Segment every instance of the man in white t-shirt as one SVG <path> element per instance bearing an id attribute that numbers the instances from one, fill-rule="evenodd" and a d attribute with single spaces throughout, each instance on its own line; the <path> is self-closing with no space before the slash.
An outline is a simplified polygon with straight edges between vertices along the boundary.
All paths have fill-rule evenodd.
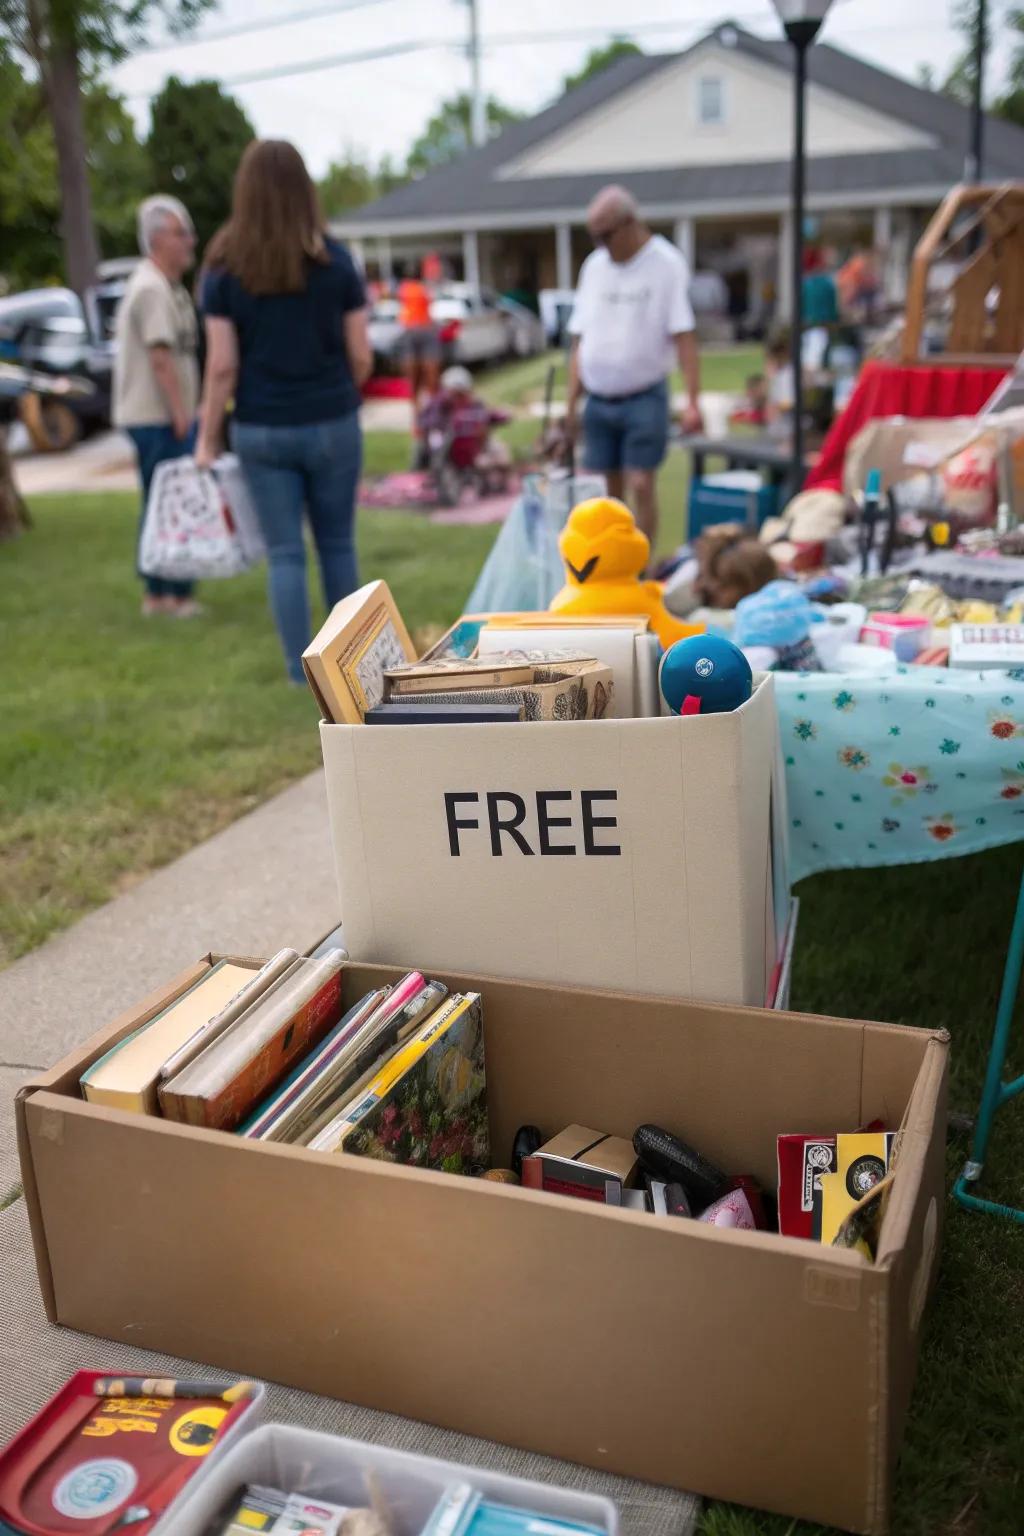
<path id="1" fill-rule="evenodd" d="M 575 436 L 580 392 L 588 396 L 582 418 L 585 467 L 606 476 L 610 494 L 626 499 L 653 546 L 657 530 L 656 474 L 667 450 L 669 405 L 668 376 L 678 360 L 686 383 L 687 403 L 681 416 L 684 432 L 700 431 L 699 361 L 689 289 L 690 271 L 679 249 L 642 223 L 634 197 L 623 187 L 609 186 L 599 193 L 588 209 L 587 224 L 596 248 L 582 266 L 569 328 L 574 340 L 571 354 L 567 411 L 567 428 Z"/>

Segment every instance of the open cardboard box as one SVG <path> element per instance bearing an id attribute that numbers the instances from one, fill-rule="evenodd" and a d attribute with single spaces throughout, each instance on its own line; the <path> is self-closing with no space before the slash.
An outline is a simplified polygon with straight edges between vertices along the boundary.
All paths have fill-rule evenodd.
<path id="1" fill-rule="evenodd" d="M 548 1134 L 575 1120 L 627 1138 L 641 1121 L 659 1122 L 726 1167 L 774 1185 L 776 1133 L 853 1128 L 876 1117 L 904 1132 L 877 1260 L 775 1235 L 723 1230 L 457 1177 L 267 1144 L 89 1105 L 78 1097 L 77 1078 L 89 1063 L 190 985 L 214 957 L 205 958 L 20 1092 L 18 1139 L 41 1287 L 51 1321 L 598 1467 L 860 1532 L 884 1532 L 941 1218 L 948 1035 L 906 1028 L 440 973 L 450 986 L 483 992 L 493 1160 L 507 1162 L 515 1128 L 532 1121 Z M 342 975 L 347 1002 L 400 971 L 349 964 Z"/>
<path id="2" fill-rule="evenodd" d="M 769 995 L 788 915 L 785 791 L 772 677 L 764 673 L 747 701 L 734 711 L 686 717 L 464 725 L 367 726 L 321 722 L 320 730 L 341 911 L 349 953 L 357 961 L 482 971 L 530 980 L 761 1006 Z"/>

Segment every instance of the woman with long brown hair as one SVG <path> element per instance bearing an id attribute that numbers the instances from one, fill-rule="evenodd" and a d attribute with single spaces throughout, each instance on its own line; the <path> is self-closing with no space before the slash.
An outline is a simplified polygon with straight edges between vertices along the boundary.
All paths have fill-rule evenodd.
<path id="1" fill-rule="evenodd" d="M 197 462 L 209 465 L 219 452 L 228 400 L 235 399 L 232 439 L 253 498 L 268 547 L 270 603 L 291 680 L 302 683 L 301 655 L 311 637 L 303 528 L 308 515 L 320 567 L 325 601 L 329 608 L 358 585 L 354 540 L 355 499 L 361 463 L 360 388 L 372 366 L 363 281 L 348 250 L 326 234 L 313 185 L 299 152 L 287 141 L 253 141 L 244 152 L 234 182 L 232 215 L 208 246 L 199 290 L 208 340 Z"/>

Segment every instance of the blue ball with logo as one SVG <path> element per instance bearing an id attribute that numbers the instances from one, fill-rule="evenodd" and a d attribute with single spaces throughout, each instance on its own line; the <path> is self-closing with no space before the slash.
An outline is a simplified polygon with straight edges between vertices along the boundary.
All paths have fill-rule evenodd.
<path id="1" fill-rule="evenodd" d="M 673 713 L 686 715 L 733 711 L 749 699 L 752 689 L 752 671 L 749 663 L 741 650 L 728 639 L 703 633 L 677 641 L 665 653 L 660 664 L 659 681 L 662 694 Z"/>

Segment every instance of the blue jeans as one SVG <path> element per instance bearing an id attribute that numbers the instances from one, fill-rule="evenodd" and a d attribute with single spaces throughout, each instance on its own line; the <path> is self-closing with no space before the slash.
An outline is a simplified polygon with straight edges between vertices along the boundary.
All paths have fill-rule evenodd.
<path id="1" fill-rule="evenodd" d="M 288 676 L 303 681 L 301 654 L 310 642 L 311 634 L 304 537 L 304 512 L 308 517 L 321 573 L 324 598 L 328 610 L 358 586 L 354 536 L 355 504 L 362 457 L 362 439 L 357 412 L 328 421 L 292 426 L 268 426 L 235 422 L 233 440 L 259 519 L 268 549 L 270 606 L 284 653 Z"/>
<path id="2" fill-rule="evenodd" d="M 662 381 L 648 389 L 631 395 L 617 398 L 590 395 L 583 410 L 584 458 L 587 469 L 599 473 L 626 470 L 654 470 L 661 464 L 666 455 L 668 438 L 668 390 L 666 381 Z"/>
<path id="3" fill-rule="evenodd" d="M 126 428 L 136 450 L 143 495 L 138 531 L 137 549 L 144 526 L 151 484 L 157 466 L 163 461 L 178 458 L 193 452 L 196 428 L 192 427 L 184 439 L 178 439 L 170 425 L 153 424 Z M 139 572 L 149 595 L 156 597 L 168 596 L 182 598 L 190 597 L 194 588 L 193 583 L 146 576 Z"/>

